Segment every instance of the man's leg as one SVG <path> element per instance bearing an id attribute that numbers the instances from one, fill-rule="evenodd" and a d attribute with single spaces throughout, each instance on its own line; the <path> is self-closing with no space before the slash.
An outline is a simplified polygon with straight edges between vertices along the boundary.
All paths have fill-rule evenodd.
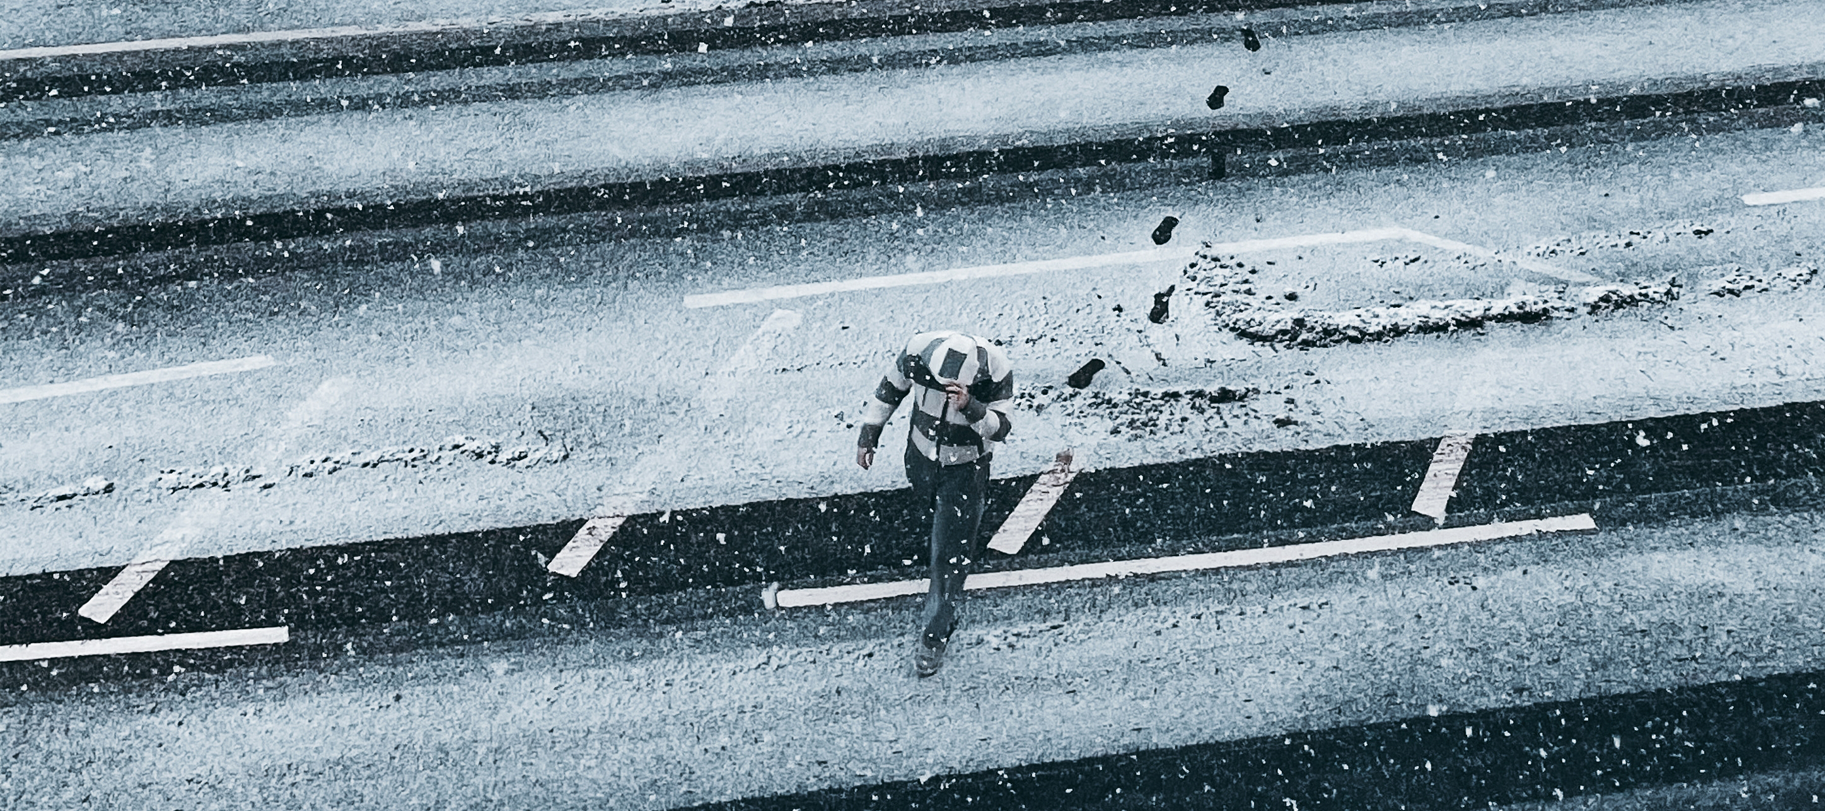
<path id="1" fill-rule="evenodd" d="M 962 594 L 969 563 L 974 555 L 989 470 L 989 461 L 980 460 L 974 463 L 942 467 L 938 476 L 932 532 L 931 586 L 924 614 L 923 642 L 929 647 L 937 647 L 948 641 L 955 616 L 955 604 Z"/>

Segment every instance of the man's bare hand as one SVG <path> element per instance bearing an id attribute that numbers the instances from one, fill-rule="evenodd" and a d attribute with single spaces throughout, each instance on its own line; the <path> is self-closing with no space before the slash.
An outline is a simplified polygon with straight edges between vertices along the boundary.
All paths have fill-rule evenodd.
<path id="1" fill-rule="evenodd" d="M 952 408 L 961 409 L 968 405 L 970 401 L 970 396 L 967 388 L 959 382 L 952 382 L 945 385 L 947 398 Z"/>
<path id="2" fill-rule="evenodd" d="M 875 451 L 873 448 L 858 448 L 856 460 L 858 465 L 865 470 L 870 468 L 874 459 Z"/>

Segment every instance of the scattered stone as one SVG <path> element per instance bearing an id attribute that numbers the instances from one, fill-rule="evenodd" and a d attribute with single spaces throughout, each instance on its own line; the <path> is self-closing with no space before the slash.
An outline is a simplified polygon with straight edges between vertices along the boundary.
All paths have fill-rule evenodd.
<path id="1" fill-rule="evenodd" d="M 1261 44 L 1255 32 L 1250 28 L 1242 28 L 1243 43 L 1245 48 L 1251 52 L 1256 52 L 1260 50 Z"/>
<path id="2" fill-rule="evenodd" d="M 1055 389 L 1044 385 L 1036 391 L 1020 391 L 1014 398 L 1015 408 L 1031 408 L 1036 415 L 1056 406 L 1064 412 L 1053 417 L 1069 422 L 1093 416 L 1114 421 L 1113 434 L 1170 431 L 1195 423 L 1202 424 L 1221 419 L 1220 405 L 1241 403 L 1257 396 L 1259 389 L 1222 387 L 1182 390 L 1151 390 L 1139 389 L 1111 392 L 1092 390 Z"/>
<path id="3" fill-rule="evenodd" d="M 1707 284 L 1706 292 L 1713 296 L 1740 296 L 1745 293 L 1781 290 L 1789 291 L 1796 290 L 1812 281 L 1817 273 L 1817 268 L 1810 264 L 1798 265 L 1775 271 L 1770 278 L 1757 271 L 1746 269 L 1739 265 L 1731 264 L 1717 269 L 1725 272 L 1724 276 Z"/>
<path id="4" fill-rule="evenodd" d="M 1630 249 L 1650 245 L 1663 245 L 1690 238 L 1701 239 L 1716 232 L 1716 228 L 1697 222 L 1687 222 L 1654 229 L 1638 229 L 1615 233 L 1597 232 L 1574 235 L 1527 247 L 1522 251 L 1526 255 L 1544 259 L 1566 256 L 1583 256 L 1594 250 Z"/>
<path id="5" fill-rule="evenodd" d="M 1106 363 L 1100 359 L 1093 359 L 1073 373 L 1067 379 L 1067 384 L 1076 389 L 1083 389 L 1090 385 L 1095 375 L 1106 367 Z"/>
<path id="6" fill-rule="evenodd" d="M 1148 315 L 1149 321 L 1156 324 L 1162 323 L 1169 316 L 1170 300 L 1176 288 L 1176 285 L 1170 285 L 1165 291 L 1154 294 L 1154 304 Z"/>
<path id="7" fill-rule="evenodd" d="M 1230 89 L 1226 86 L 1218 85 L 1208 97 L 1206 102 L 1209 109 L 1215 110 L 1223 107 L 1225 103 L 1225 98 Z"/>
<path id="8" fill-rule="evenodd" d="M 1173 230 L 1179 222 L 1178 218 L 1171 216 L 1166 216 L 1152 233 L 1151 238 L 1155 245 L 1164 245 L 1171 239 Z"/>
<path id="9" fill-rule="evenodd" d="M 1297 419 L 1290 416 L 1283 415 L 1275 418 L 1272 423 L 1277 427 L 1283 428 L 1299 424 Z"/>

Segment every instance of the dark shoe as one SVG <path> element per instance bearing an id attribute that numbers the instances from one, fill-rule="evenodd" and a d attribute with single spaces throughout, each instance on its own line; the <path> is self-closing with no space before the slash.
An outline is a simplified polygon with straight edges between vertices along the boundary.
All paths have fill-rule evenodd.
<path id="1" fill-rule="evenodd" d="M 942 643 L 935 648 L 926 646 L 921 640 L 914 661 L 915 671 L 918 677 L 925 678 L 934 675 L 941 667 L 945 647 Z"/>

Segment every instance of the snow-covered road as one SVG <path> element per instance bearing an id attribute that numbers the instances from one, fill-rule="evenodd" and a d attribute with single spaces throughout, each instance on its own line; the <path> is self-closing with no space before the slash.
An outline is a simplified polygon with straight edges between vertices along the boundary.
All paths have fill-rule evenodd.
<path id="1" fill-rule="evenodd" d="M 544 523 L 586 515 L 655 448 L 672 461 L 644 502 L 656 510 L 898 487 L 897 470 L 858 471 L 849 463 L 856 413 L 901 336 L 937 323 L 968 327 L 1004 340 L 1019 367 L 1018 437 L 998 459 L 997 476 L 1036 474 L 1065 446 L 1096 447 L 1096 465 L 1114 467 L 1235 452 L 1437 437 L 1443 428 L 1500 430 L 1822 399 L 1824 377 L 1806 344 L 1822 335 L 1817 284 L 1779 285 L 1776 271 L 1815 262 L 1822 205 L 1744 206 L 1741 195 L 1825 182 L 1816 132 L 1771 131 L 1685 142 L 1508 157 L 1424 167 L 1080 196 L 1074 199 L 742 228 L 680 237 L 592 242 L 586 230 L 553 245 L 526 247 L 499 225 L 470 252 L 329 264 L 303 257 L 217 281 L 206 257 L 182 280 L 20 296 L 0 306 L 0 388 L 11 390 L 205 362 L 270 357 L 273 367 L 7 404 L 0 569 L 9 574 L 125 563 L 186 510 L 255 465 L 291 410 L 329 378 L 348 378 L 351 389 L 226 503 L 227 518 L 194 548 L 198 555 Z M 1148 235 L 1166 214 L 1184 220 L 1169 246 L 1397 227 L 1499 251 L 1496 261 L 1402 240 L 1239 254 L 1260 273 L 1257 297 L 1324 310 L 1525 294 L 1565 283 L 1499 258 L 1519 256 L 1614 283 L 1684 279 L 1678 303 L 1296 352 L 1244 340 L 1220 326 L 1182 264 L 1123 265 L 860 291 L 738 306 L 685 308 L 686 296 L 738 289 L 1152 249 Z M 1245 419 L 1112 434 L 1139 414 L 1122 403 L 1135 392 L 1223 387 L 1260 390 Z M 799 314 L 715 410 L 697 401 L 706 374 L 723 367 L 778 308 Z M 1065 377 L 1094 356 L 1111 363 L 1083 398 L 1056 403 Z M 33 498 L 99 476 L 114 489 L 34 509 Z M 1771 289 L 1720 297 L 1705 291 L 1739 271 L 1763 275 Z M 468 438 L 415 468 L 378 462 L 446 444 Z M 1163 324 L 1146 320 L 1155 294 L 1178 285 Z"/>
<path id="2" fill-rule="evenodd" d="M 1825 605 L 1816 479 L 1825 387 L 1825 135 L 1799 97 L 1780 101 L 1782 124 L 1685 111 L 1678 135 L 1495 154 L 1496 147 L 1322 172 L 1281 168 L 1282 150 L 1247 156 L 1257 170 L 1206 183 L 1172 162 L 1068 167 L 981 183 L 703 200 L 637 209 L 471 216 L 185 247 L 182 233 L 66 260 L 1 266 L 0 494 L 0 805 L 380 807 L 674 807 L 753 798 L 755 807 L 943 804 L 1019 795 L 1035 807 L 1095 807 L 1124 787 L 1176 808 L 1213 793 L 1237 805 L 1499 805 L 1636 790 L 1767 791 L 1776 807 L 1819 785 Z M 1432 100 L 1667 79 L 1682 89 L 1761 71 L 1801 88 L 1820 19 L 1790 0 L 1751 0 L 1274 39 L 1258 54 L 1228 43 L 722 85 L 0 142 L 2 228 L 402 192 L 570 181 L 662 167 L 757 165 L 815 148 L 863 156 L 1207 119 L 1208 70 L 1240 70 L 1222 114 L 1258 123 Z M 988 557 L 947 668 L 933 680 L 908 675 L 912 600 L 878 598 L 924 575 L 898 464 L 853 465 L 859 410 L 906 335 L 944 326 L 995 337 L 1016 364 L 1014 434 L 996 457 L 985 536 L 1019 513 L 1019 554 Z M 876 590 L 857 602 L 808 599 L 853 584 Z M 1081 391 L 1065 382 L 1093 360 L 1104 366 Z"/>

